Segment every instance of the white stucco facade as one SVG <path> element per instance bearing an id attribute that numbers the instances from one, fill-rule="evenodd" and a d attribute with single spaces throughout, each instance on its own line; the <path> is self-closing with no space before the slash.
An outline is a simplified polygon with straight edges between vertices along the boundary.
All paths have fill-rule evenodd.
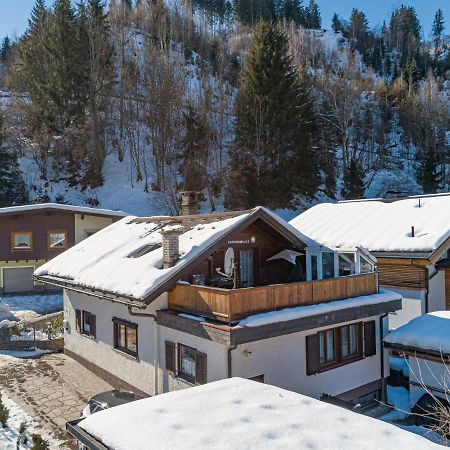
<path id="1" fill-rule="evenodd" d="M 113 223 L 113 219 L 111 217 L 107 217 L 87 215 L 75 214 L 75 244 L 77 244 L 88 237 L 88 232 L 93 233 L 110 225 Z"/>
<path id="2" fill-rule="evenodd" d="M 323 394 L 338 395 L 381 379 L 381 352 L 383 352 L 385 378 L 389 375 L 388 354 L 380 348 L 379 315 L 365 319 L 364 321 L 376 320 L 376 332 L 377 354 L 324 372 L 313 375 L 306 375 L 306 336 L 331 327 L 319 328 L 243 344 L 232 350 L 231 355 L 231 375 L 244 378 L 253 378 L 263 375 L 266 383 L 304 394 L 319 399 Z M 229 376 L 228 369 L 228 350 L 226 346 L 179 331 L 164 327 L 160 327 L 160 386 L 165 392 L 191 386 L 191 384 L 179 378 L 165 370 L 164 341 L 183 344 L 194 348 L 203 353 L 207 354 L 208 382 L 215 381 Z M 362 321 L 353 321 L 332 326 L 346 325 Z M 387 333 L 387 320 L 385 320 L 383 334 Z"/>
<path id="3" fill-rule="evenodd" d="M 65 334 L 65 348 L 79 357 L 119 378 L 129 384 L 150 395 L 186 388 L 193 385 L 173 373 L 166 370 L 165 343 L 182 344 L 193 348 L 207 356 L 207 382 L 216 381 L 230 376 L 229 350 L 226 345 L 185 332 L 157 324 L 149 317 L 130 316 L 125 305 L 80 293 L 64 290 L 64 311 L 67 324 Z M 361 320 L 357 320 L 261 340 L 240 345 L 231 350 L 231 375 L 246 378 L 251 378 L 263 375 L 266 383 L 314 397 L 319 399 L 323 394 L 338 395 L 381 380 L 381 375 L 380 316 L 375 316 Z M 371 320 L 375 320 L 376 340 L 376 354 L 314 375 L 306 375 L 306 336 L 317 332 L 323 329 Z M 113 317 L 131 322 L 138 326 L 138 358 L 133 357 L 114 348 Z M 76 309 L 87 311 L 96 316 L 96 338 L 85 336 L 76 330 Z M 146 309 L 138 312 L 154 313 L 158 310 L 167 308 L 167 297 L 163 295 Z M 388 355 L 384 351 L 384 378 L 389 375 Z M 385 318 L 383 335 L 387 332 L 387 320 Z"/>
<path id="4" fill-rule="evenodd" d="M 65 333 L 65 348 L 88 361 L 116 376 L 139 389 L 151 395 L 155 394 L 155 373 L 154 369 L 155 361 L 158 357 L 155 345 L 155 322 L 149 317 L 140 317 L 130 316 L 125 305 L 108 301 L 85 294 L 64 290 L 64 314 L 67 325 Z M 113 317 L 133 322 L 138 325 L 138 359 L 114 348 Z M 96 339 L 86 336 L 76 331 L 75 309 L 85 310 L 96 316 Z M 148 308 L 139 312 L 154 313 L 158 309 L 166 307 L 167 301 L 164 294 Z"/>
<path id="5" fill-rule="evenodd" d="M 428 308 L 428 312 L 441 311 L 446 309 L 445 275 L 445 271 L 438 271 L 432 276 L 430 276 L 429 283 Z"/>
<path id="6" fill-rule="evenodd" d="M 396 312 L 396 314 L 389 315 L 389 329 L 395 329 L 407 323 L 414 318 L 419 316 L 425 313 L 425 307 L 426 291 L 419 289 L 403 289 L 389 286 L 389 290 L 398 293 L 402 296 L 402 309 Z"/>
<path id="7" fill-rule="evenodd" d="M 263 375 L 266 383 L 304 394 L 319 399 L 323 394 L 338 395 L 381 379 L 381 355 L 379 321 L 379 316 L 364 319 L 363 321 L 376 320 L 376 330 L 377 354 L 327 371 L 311 375 L 306 375 L 306 336 L 331 327 L 320 328 L 286 335 L 240 345 L 232 354 L 232 375 L 247 378 Z M 384 351 L 384 377 L 389 376 L 388 354 Z M 340 324 L 338 325 L 347 325 L 361 321 L 353 321 Z"/>

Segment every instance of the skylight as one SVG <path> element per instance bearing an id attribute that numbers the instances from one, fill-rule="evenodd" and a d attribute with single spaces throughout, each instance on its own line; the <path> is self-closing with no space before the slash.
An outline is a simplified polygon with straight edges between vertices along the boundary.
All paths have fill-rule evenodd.
<path id="1" fill-rule="evenodd" d="M 162 244 L 160 243 L 151 243 L 145 245 L 128 255 L 128 258 L 138 258 L 160 248 L 161 248 Z"/>

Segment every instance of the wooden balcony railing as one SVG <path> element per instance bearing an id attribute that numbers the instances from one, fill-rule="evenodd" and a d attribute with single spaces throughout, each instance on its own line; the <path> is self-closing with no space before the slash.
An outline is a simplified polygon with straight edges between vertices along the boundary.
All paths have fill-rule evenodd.
<path id="1" fill-rule="evenodd" d="M 169 293 L 168 298 L 169 308 L 178 311 L 201 316 L 229 323 L 239 320 L 253 314 L 290 307 L 315 304 L 330 301 L 343 299 L 376 293 L 378 289 L 377 273 L 370 273 L 337 278 L 305 282 L 236 289 L 235 290 L 193 285 L 179 285 Z"/>

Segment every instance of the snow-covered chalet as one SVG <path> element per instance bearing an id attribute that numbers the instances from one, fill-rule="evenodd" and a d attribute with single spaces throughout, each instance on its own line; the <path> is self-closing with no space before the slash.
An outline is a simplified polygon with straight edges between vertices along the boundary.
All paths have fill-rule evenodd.
<path id="1" fill-rule="evenodd" d="M 403 296 L 403 308 L 397 315 L 390 316 L 389 321 L 390 328 L 396 328 L 423 314 L 430 312 L 450 309 L 450 194 L 441 194 L 416 196 L 399 199 L 374 199 L 347 201 L 320 204 L 311 208 L 292 220 L 291 225 L 323 246 L 339 250 L 348 247 L 360 247 L 366 249 L 377 258 L 377 268 L 381 287 L 397 292 Z M 320 254 L 314 262 L 320 268 Z M 357 268 L 353 262 L 352 272 Z M 319 270 L 314 268 L 314 274 Z"/>
<path id="2" fill-rule="evenodd" d="M 387 356 L 383 353 L 382 340 L 387 330 L 386 314 L 401 309 L 401 295 L 379 290 L 374 258 L 371 254 L 356 247 L 341 249 L 322 247 L 268 210 L 260 207 L 246 211 L 196 215 L 195 196 L 186 193 L 184 215 L 175 217 L 127 217 L 97 233 L 36 270 L 36 280 L 64 288 L 65 352 L 113 385 L 151 395 L 236 376 L 256 380 L 317 398 L 336 397 L 345 402 L 363 404 L 383 395 L 385 378 L 388 374 Z M 322 263 L 315 274 L 317 257 Z"/>

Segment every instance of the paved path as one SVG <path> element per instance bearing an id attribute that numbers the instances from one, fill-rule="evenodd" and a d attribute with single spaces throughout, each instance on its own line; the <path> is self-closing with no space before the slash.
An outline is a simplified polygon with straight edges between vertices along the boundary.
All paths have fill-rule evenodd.
<path id="1" fill-rule="evenodd" d="M 78 417 L 90 397 L 97 393 L 112 389 L 112 387 L 75 361 L 63 354 L 50 354 L 35 360 L 9 359 L 1 363 L 0 376 L 0 387 L 6 390 L 7 394 L 11 398 L 35 420 L 46 429 L 54 433 L 56 438 L 66 441 L 68 448 L 75 448 L 69 441 L 69 437 L 65 432 L 65 422 Z"/>

